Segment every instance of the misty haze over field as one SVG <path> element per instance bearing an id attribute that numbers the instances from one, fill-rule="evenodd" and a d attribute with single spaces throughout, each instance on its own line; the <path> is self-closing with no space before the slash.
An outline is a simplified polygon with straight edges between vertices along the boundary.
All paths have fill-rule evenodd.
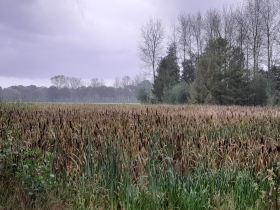
<path id="1" fill-rule="evenodd" d="M 88 84 L 92 78 L 104 79 L 106 85 L 113 85 L 115 78 L 127 76 L 133 77 L 140 72 L 140 60 L 138 54 L 138 46 L 140 39 L 140 29 L 151 17 L 161 19 L 167 31 L 171 29 L 171 21 L 177 21 L 180 12 L 193 13 L 199 11 L 203 13 L 212 8 L 221 8 L 225 4 L 236 4 L 243 1 L 231 0 L 203 0 L 199 1 L 189 0 L 106 0 L 99 1 L 83 0 L 50 0 L 46 1 L 40 0 L 32 0 L 22 1 L 10 0 L 6 1 L 2 0 L 0 4 L 0 86 L 4 88 L 14 85 L 22 85 L 51 86 L 50 78 L 56 75 L 62 75 L 81 78 Z M 168 35 L 164 41 L 168 42 Z"/>

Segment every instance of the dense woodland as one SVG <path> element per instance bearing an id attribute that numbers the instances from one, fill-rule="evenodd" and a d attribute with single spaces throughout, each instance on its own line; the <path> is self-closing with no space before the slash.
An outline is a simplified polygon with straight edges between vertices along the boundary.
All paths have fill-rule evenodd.
<path id="1" fill-rule="evenodd" d="M 203 15 L 200 11 L 194 14 L 184 12 L 179 15 L 177 21 L 172 24 L 168 34 L 164 24 L 160 19 L 151 18 L 147 24 L 143 26 L 141 32 L 140 57 L 143 62 L 143 66 L 150 71 L 154 81 L 151 95 L 146 91 L 141 92 L 142 98 L 152 102 L 207 104 L 230 105 L 278 105 L 280 94 L 280 11 L 280 0 L 245 0 L 243 5 L 235 6 L 224 6 L 222 10 L 210 9 Z"/>
<path id="2" fill-rule="evenodd" d="M 141 77 L 137 76 L 133 80 L 126 76 L 121 79 L 117 78 L 113 86 L 106 86 L 102 80 L 100 81 L 96 78 L 92 79 L 90 84 L 86 85 L 80 78 L 71 77 L 71 78 L 62 75 L 58 75 L 51 78 L 52 86 L 50 87 L 36 87 L 35 85 L 25 86 L 13 86 L 2 89 L 0 86 L 0 94 L 4 100 L 20 100 L 24 101 L 45 102 L 74 102 L 97 103 L 138 103 L 137 94 L 141 88 L 151 89 L 151 83 L 147 80 L 141 80 Z"/>

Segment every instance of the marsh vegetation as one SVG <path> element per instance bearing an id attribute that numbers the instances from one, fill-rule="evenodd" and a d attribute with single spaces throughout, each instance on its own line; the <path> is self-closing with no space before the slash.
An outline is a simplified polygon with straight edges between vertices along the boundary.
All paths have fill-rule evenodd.
<path id="1" fill-rule="evenodd" d="M 212 106 L 130 105 L 96 104 L 38 104 L 28 105 L 12 103 L 7 103 L 1 106 L 1 188 L 0 205 L 5 209 L 159 209 L 254 209 L 279 208 L 278 193 L 280 177 L 279 168 L 279 152 L 280 108 L 264 107 Z"/>

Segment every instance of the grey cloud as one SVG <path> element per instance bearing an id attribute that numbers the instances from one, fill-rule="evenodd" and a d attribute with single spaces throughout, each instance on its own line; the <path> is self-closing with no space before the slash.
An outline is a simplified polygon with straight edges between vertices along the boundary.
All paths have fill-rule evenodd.
<path id="1" fill-rule="evenodd" d="M 225 3 L 237 2 L 233 0 L 196 1 L 192 0 L 106 0 L 99 1 L 97 0 L 26 0 L 22 1 L 14 0 L 2 0 L 0 3 L 0 77 L 35 78 L 50 78 L 55 75 L 63 74 L 67 76 L 73 76 L 90 79 L 95 77 L 105 79 L 113 79 L 127 75 L 132 77 L 139 72 L 140 61 L 137 56 L 137 48 L 140 37 L 139 38 L 141 25 L 145 24 L 150 17 L 162 18 L 168 28 L 170 21 L 176 19 L 181 11 L 194 12 L 200 9 L 203 11 L 209 8 L 220 6 Z"/>

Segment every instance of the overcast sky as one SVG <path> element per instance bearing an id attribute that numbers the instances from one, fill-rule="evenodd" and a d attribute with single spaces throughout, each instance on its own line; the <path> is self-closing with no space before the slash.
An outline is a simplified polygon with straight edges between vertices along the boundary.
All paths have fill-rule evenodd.
<path id="1" fill-rule="evenodd" d="M 211 8 L 222 8 L 223 4 L 237 3 L 239 0 L 0 0 L 0 86 L 5 87 L 13 85 L 24 85 L 51 86 L 50 77 L 57 75 L 62 75 L 81 78 L 85 81 L 95 78 L 104 79 L 107 85 L 112 85 L 115 77 L 122 77 L 127 75 L 132 78 L 140 72 L 140 61 L 137 55 L 140 38 L 140 28 L 152 17 L 162 19 L 166 28 L 170 27 L 172 20 L 176 20 L 179 12 L 195 12 L 199 10 L 203 12 Z"/>

